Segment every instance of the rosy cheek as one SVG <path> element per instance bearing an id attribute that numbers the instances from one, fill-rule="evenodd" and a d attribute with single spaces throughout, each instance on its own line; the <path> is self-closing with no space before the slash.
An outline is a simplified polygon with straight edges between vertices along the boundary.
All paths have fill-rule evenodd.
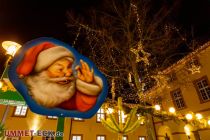
<path id="1" fill-rule="evenodd" d="M 48 76 L 53 78 L 58 77 L 62 77 L 63 76 L 62 72 L 57 72 L 53 71 L 55 72 L 49 71 L 48 72 Z"/>

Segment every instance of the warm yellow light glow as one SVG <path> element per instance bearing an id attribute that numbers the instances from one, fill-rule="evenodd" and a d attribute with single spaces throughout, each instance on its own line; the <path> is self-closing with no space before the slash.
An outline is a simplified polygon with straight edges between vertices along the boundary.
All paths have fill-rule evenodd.
<path id="1" fill-rule="evenodd" d="M 32 120 L 32 122 L 30 122 L 31 126 L 30 125 L 30 130 L 34 130 L 33 131 L 35 134 L 36 132 L 40 127 L 41 123 L 41 117 L 39 115 L 35 115 Z"/>
<path id="2" fill-rule="evenodd" d="M 170 113 L 175 113 L 175 111 L 176 111 L 174 107 L 170 107 L 169 110 Z"/>
<path id="3" fill-rule="evenodd" d="M 121 110 L 119 110 L 118 113 L 119 117 L 118 115 L 119 119 L 119 121 L 120 119 L 122 123 L 125 123 L 125 118 L 126 120 L 127 115 L 125 115 L 125 113 Z"/>
<path id="4" fill-rule="evenodd" d="M 108 108 L 106 112 L 108 114 L 112 114 L 114 111 L 114 109 L 112 108 Z"/>
<path id="5" fill-rule="evenodd" d="M 161 108 L 160 105 L 156 105 L 154 106 L 156 111 L 160 111 Z"/>
<path id="6" fill-rule="evenodd" d="M 4 82 L 0 81 L 0 90 L 3 86 L 3 83 Z"/>
<path id="7" fill-rule="evenodd" d="M 190 136 L 191 134 L 191 128 L 187 125 L 185 125 L 184 129 L 187 136 Z"/>
<path id="8" fill-rule="evenodd" d="M 192 114 L 186 114 L 186 116 L 185 116 L 187 120 L 191 120 L 193 118 Z"/>
<path id="9" fill-rule="evenodd" d="M 21 45 L 15 42 L 11 41 L 5 41 L 2 43 L 2 47 L 7 51 L 7 54 L 14 56 L 17 51 L 21 46 Z"/>
<path id="10" fill-rule="evenodd" d="M 208 125 L 210 125 L 210 118 L 208 121 Z"/>
<path id="11" fill-rule="evenodd" d="M 198 113 L 195 115 L 198 120 L 202 119 L 204 117 L 199 113 Z"/>
<path id="12" fill-rule="evenodd" d="M 122 111 L 122 116 L 124 120 L 127 116 L 128 115 L 124 115 L 126 114 Z"/>

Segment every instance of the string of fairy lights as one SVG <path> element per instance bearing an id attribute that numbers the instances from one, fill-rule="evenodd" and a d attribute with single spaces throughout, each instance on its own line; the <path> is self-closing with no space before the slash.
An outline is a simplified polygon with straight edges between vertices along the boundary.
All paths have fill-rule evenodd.
<path id="1" fill-rule="evenodd" d="M 107 122 L 101 121 L 105 125 L 106 129 L 108 127 L 106 125 L 110 125 L 108 128 L 110 131 L 110 127 L 114 127 L 112 128 L 117 130 L 113 132 L 123 134 L 127 134 L 124 128 L 129 129 L 129 132 L 133 132 L 134 131 L 140 126 L 145 124 L 146 122 L 146 114 L 150 114 L 155 118 L 159 119 L 163 121 L 168 121 L 170 120 L 181 123 L 181 122 L 185 124 L 183 129 L 188 137 L 193 134 L 191 132 L 202 129 L 210 128 L 210 116 L 206 117 L 204 117 L 201 113 L 197 113 L 189 112 L 185 114 L 180 114 L 182 113 L 175 111 L 177 110 L 173 107 L 169 107 L 167 111 L 163 110 L 159 104 L 157 104 L 153 106 L 145 106 L 134 104 L 129 104 L 123 103 L 119 104 L 119 96 L 118 101 L 118 102 L 111 100 L 113 101 L 108 101 L 104 103 L 104 106 L 107 117 L 105 120 Z M 129 128 L 128 128 L 124 126 L 129 124 L 127 124 L 128 122 L 127 121 L 137 122 L 136 123 L 137 126 Z M 122 128 L 117 129 L 115 128 L 117 127 L 112 125 L 115 125 L 120 126 L 120 122 L 121 124 L 122 122 L 121 126 Z M 135 117 L 130 118 L 130 117 L 135 109 Z M 129 108 L 129 112 L 128 109 L 126 112 L 126 108 Z M 117 117 L 116 120 L 112 118 Z M 123 111 L 120 114 L 119 111 Z M 121 123 L 120 121 L 122 118 Z M 116 122 L 111 122 L 114 121 Z"/>

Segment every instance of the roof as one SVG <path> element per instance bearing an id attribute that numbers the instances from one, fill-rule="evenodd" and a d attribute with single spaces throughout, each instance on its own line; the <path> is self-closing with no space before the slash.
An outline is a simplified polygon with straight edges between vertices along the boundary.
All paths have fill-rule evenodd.
<path id="1" fill-rule="evenodd" d="M 186 56 L 175 63 L 167 68 L 160 73 L 163 74 L 167 74 L 173 70 L 174 70 L 174 68 L 182 64 L 183 64 L 191 59 L 193 58 L 191 57 L 194 57 L 204 51 L 209 47 L 210 47 L 210 41 L 208 41 L 208 42 L 201 46 L 197 49 Z"/>
<path id="2" fill-rule="evenodd" d="M 208 42 L 198 48 L 197 49 L 186 56 L 172 65 L 161 72 L 160 71 L 159 75 L 164 75 L 168 74 L 176 68 L 181 65 L 184 64 L 194 57 L 198 55 L 203 52 L 210 47 L 210 41 L 208 41 Z M 157 93 L 153 91 L 157 91 L 159 87 L 160 88 L 161 88 L 160 85 L 155 84 L 157 85 L 154 86 L 150 89 L 146 91 L 145 91 L 144 95 L 147 95 L 147 97 L 144 96 L 144 99 L 142 97 L 142 100 L 148 100 L 147 101 L 151 100 L 148 98 L 153 96 L 151 95 L 154 95 L 153 97 L 155 97 L 155 95 L 154 94 Z M 166 84 L 165 86 L 167 86 Z M 163 86 L 162 88 L 164 88 Z"/>

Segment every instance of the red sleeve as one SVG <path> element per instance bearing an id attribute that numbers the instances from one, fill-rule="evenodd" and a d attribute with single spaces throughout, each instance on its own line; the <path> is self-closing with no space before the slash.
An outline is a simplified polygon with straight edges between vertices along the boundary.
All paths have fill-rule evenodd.
<path id="1" fill-rule="evenodd" d="M 70 110 L 76 110 L 76 96 L 74 93 L 74 96 L 70 99 L 66 101 L 61 103 L 58 107 L 63 109 Z"/>
<path id="2" fill-rule="evenodd" d="M 78 91 L 77 91 L 75 95 L 70 99 L 69 100 L 62 103 L 57 107 L 68 110 L 77 110 L 83 112 L 87 111 L 92 108 L 95 104 L 97 100 L 97 96 L 92 96 L 86 95 Z"/>
<path id="3" fill-rule="evenodd" d="M 90 110 L 95 104 L 97 100 L 97 96 L 90 96 L 82 93 L 78 91 L 76 93 L 76 106 L 79 111 L 84 112 Z"/>

